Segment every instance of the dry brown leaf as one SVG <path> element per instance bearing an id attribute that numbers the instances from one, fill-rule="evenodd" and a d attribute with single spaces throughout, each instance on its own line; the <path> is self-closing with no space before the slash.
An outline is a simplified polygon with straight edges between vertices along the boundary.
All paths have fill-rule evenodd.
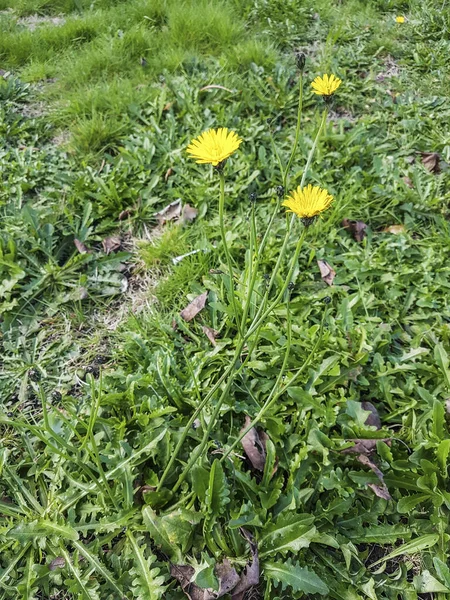
<path id="1" fill-rule="evenodd" d="M 218 337 L 219 333 L 219 332 L 209 327 L 203 325 L 202 329 L 205 334 L 213 346 L 217 346 L 216 338 Z"/>
<path id="2" fill-rule="evenodd" d="M 201 588 L 195 584 L 190 582 L 195 572 L 195 569 L 188 565 L 176 565 L 172 564 L 170 568 L 170 573 L 174 578 L 178 580 L 183 591 L 190 600 L 213 600 L 217 597 L 214 593 L 212 589 L 207 589 Z"/>
<path id="3" fill-rule="evenodd" d="M 381 429 L 381 420 L 378 412 L 376 408 L 372 403 L 367 401 L 362 401 L 361 406 L 365 411 L 369 411 L 370 413 L 365 420 L 365 424 L 369 426 L 374 426 L 377 430 Z"/>
<path id="4" fill-rule="evenodd" d="M 53 559 L 48 566 L 49 570 L 53 571 L 57 569 L 64 568 L 66 563 L 65 558 L 60 556 Z"/>
<path id="5" fill-rule="evenodd" d="M 193 222 L 196 218 L 198 214 L 198 212 L 196 208 L 192 207 L 188 204 L 187 204 L 183 206 L 182 213 L 182 220 L 184 224 Z"/>
<path id="6" fill-rule="evenodd" d="M 165 207 L 154 215 L 160 225 L 164 225 L 166 222 L 175 220 L 180 218 L 182 208 L 181 199 L 177 199 Z"/>
<path id="7" fill-rule="evenodd" d="M 439 166 L 440 157 L 438 153 L 432 152 L 422 152 L 421 155 L 422 159 L 422 163 L 428 171 L 436 174 L 440 172 L 440 164 Z"/>
<path id="8" fill-rule="evenodd" d="M 364 222 L 360 221 L 355 221 L 344 218 L 342 222 L 342 226 L 349 231 L 357 242 L 362 242 L 366 234 L 366 230 L 367 226 Z"/>
<path id="9" fill-rule="evenodd" d="M 251 562 L 247 564 L 246 568 L 241 575 L 238 583 L 232 593 L 232 600 L 243 600 L 246 593 L 250 588 L 259 584 L 260 572 L 257 546 L 253 537 L 248 531 L 241 527 L 241 532 L 248 542 L 250 546 L 251 558 Z"/>
<path id="10" fill-rule="evenodd" d="M 188 322 L 192 320 L 205 306 L 208 294 L 208 292 L 205 292 L 198 296 L 191 302 L 180 312 L 180 316 L 186 321 Z"/>
<path id="11" fill-rule="evenodd" d="M 264 469 L 266 457 L 265 446 L 265 440 L 261 439 L 261 435 L 257 431 L 255 427 L 253 427 L 242 437 L 241 442 L 243 448 L 253 467 L 258 470 L 263 471 Z M 241 433 L 244 430 L 250 425 L 251 421 L 250 417 L 246 416 L 244 427 L 241 429 Z"/>
<path id="12" fill-rule="evenodd" d="M 167 182 L 169 178 L 174 172 L 172 168 L 173 167 L 169 167 L 166 172 L 164 176 L 165 183 L 166 182 Z"/>
<path id="13" fill-rule="evenodd" d="M 377 465 L 369 458 L 363 454 L 357 456 L 357 460 L 362 464 L 370 468 L 376 475 L 382 484 L 367 484 L 377 496 L 384 499 L 388 500 L 392 499 L 384 482 L 384 478 L 383 474 Z"/>
<path id="14" fill-rule="evenodd" d="M 132 212 L 133 209 L 129 208 L 121 211 L 118 218 L 120 222 L 121 221 L 124 220 L 130 216 Z"/>
<path id="15" fill-rule="evenodd" d="M 213 89 L 220 89 L 226 91 L 230 93 L 235 93 L 235 91 L 225 87 L 221 85 L 213 84 L 211 84 L 200 88 L 200 91 L 205 91 Z"/>
<path id="16" fill-rule="evenodd" d="M 106 254 L 110 254 L 110 253 L 119 249 L 120 249 L 121 243 L 121 238 L 118 236 L 109 236 L 102 241 L 102 245 L 104 250 Z"/>
<path id="17" fill-rule="evenodd" d="M 216 597 L 219 598 L 227 594 L 233 590 L 236 586 L 240 580 L 240 578 L 236 571 L 227 558 L 225 558 L 222 563 L 216 564 L 214 571 L 217 578 L 219 582 L 219 590 Z"/>
<path id="18" fill-rule="evenodd" d="M 322 280 L 326 283 L 331 286 L 336 275 L 336 273 L 330 265 L 326 261 L 322 260 L 317 260 Z"/>
<path id="19" fill-rule="evenodd" d="M 368 487 L 370 487 L 377 497 L 387 500 L 391 500 L 392 498 L 385 483 L 381 483 L 383 484 L 368 484 Z"/>
<path id="20" fill-rule="evenodd" d="M 402 178 L 405 184 L 410 188 L 414 188 L 414 185 L 410 177 L 406 176 L 405 176 Z"/>
<path id="21" fill-rule="evenodd" d="M 74 240 L 74 244 L 78 251 L 82 254 L 88 253 L 90 252 L 89 250 L 84 243 L 79 240 L 75 238 Z"/>
<path id="22" fill-rule="evenodd" d="M 385 232 L 391 233 L 397 235 L 405 232 L 406 230 L 404 225 L 400 224 L 396 225 L 392 225 L 385 228 L 382 230 Z"/>
<path id="23" fill-rule="evenodd" d="M 164 105 L 163 110 L 164 111 L 168 111 L 173 106 L 174 102 L 168 102 Z"/>

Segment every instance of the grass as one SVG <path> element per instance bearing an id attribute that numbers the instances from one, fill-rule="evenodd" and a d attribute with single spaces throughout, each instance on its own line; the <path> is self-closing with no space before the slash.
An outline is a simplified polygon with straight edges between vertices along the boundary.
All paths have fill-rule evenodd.
<path id="1" fill-rule="evenodd" d="M 450 592 L 448 463 L 449 329 L 449 181 L 450 143 L 448 133 L 450 16 L 448 2 L 287 0 L 223 1 L 0 0 L 0 68 L 10 74 L 0 77 L 0 293 L 2 360 L 0 371 L 0 600 L 42 598 L 185 598 L 179 573 L 189 573 L 191 595 L 218 586 L 219 566 L 227 557 L 240 576 L 259 551 L 259 585 L 246 591 L 246 598 L 282 599 L 319 597 L 350 600 L 444 600 Z M 273 138 L 285 163 L 294 141 L 298 78 L 292 48 L 306 52 L 304 111 L 299 145 L 290 174 L 290 189 L 299 184 L 320 118 L 321 104 L 308 88 L 315 75 L 330 71 L 343 78 L 306 181 L 329 189 L 335 203 L 309 231 L 299 259 L 289 303 L 280 305 L 260 332 L 260 340 L 229 389 L 204 452 L 181 487 L 172 490 L 211 421 L 219 396 L 215 395 L 195 422 L 163 486 L 156 490 L 188 420 L 231 362 L 236 346 L 218 218 L 219 182 L 214 171 L 187 158 L 185 145 L 205 128 L 223 126 L 236 130 L 245 141 L 226 166 L 226 232 L 235 266 L 239 305 L 245 303 L 252 193 L 260 240 L 267 229 L 281 177 L 271 142 Z M 259 421 L 258 428 L 269 436 L 263 470 L 255 469 L 241 445 L 224 462 L 219 460 L 237 438 L 247 416 L 253 419 L 272 392 L 298 374 L 298 378 Z M 287 225 L 282 210 L 271 225 L 262 270 L 270 279 Z M 159 223 L 156 213 L 177 199 L 199 211 L 194 223 Z M 180 319 L 180 310 L 206 290 L 207 306 L 189 323 Z M 341 225 L 344 218 L 365 222 L 367 236 L 360 243 Z M 336 273 L 332 287 L 322 281 L 316 260 L 326 260 Z M 433 173 L 423 162 L 423 153 L 437 153 L 435 160 Z M 286 280 L 286 263 L 274 282 L 279 290 Z"/>

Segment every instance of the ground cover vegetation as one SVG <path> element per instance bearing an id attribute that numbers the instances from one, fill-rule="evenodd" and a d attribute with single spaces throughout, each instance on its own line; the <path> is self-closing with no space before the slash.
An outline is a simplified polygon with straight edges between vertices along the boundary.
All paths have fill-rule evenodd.
<path id="1" fill-rule="evenodd" d="M 0 0 L 0 292 L 2 349 L 0 375 L 0 599 L 230 598 L 445 599 L 450 595 L 448 458 L 450 450 L 449 419 L 449 176 L 450 10 L 446 1 L 195 0 Z M 205 130 L 219 126 L 236 132 L 242 141 L 219 175 L 215 168 L 190 159 L 185 148 Z M 282 203 L 301 184 L 319 186 L 335 199 L 313 224 L 291 219 Z M 328 105 L 312 91 L 311 81 L 327 72 L 343 80 Z M 274 309 L 239 349 L 261 305 Z M 299 83 L 303 81 L 302 118 L 295 148 Z"/>

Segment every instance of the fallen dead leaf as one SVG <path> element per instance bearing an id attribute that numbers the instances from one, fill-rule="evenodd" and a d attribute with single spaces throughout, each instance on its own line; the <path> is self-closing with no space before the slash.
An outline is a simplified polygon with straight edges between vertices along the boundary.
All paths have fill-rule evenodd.
<path id="1" fill-rule="evenodd" d="M 421 155 L 422 159 L 422 163 L 428 171 L 436 174 L 440 172 L 440 164 L 439 166 L 440 157 L 438 153 L 432 152 L 422 152 Z"/>
<path id="2" fill-rule="evenodd" d="M 362 401 L 361 406 L 365 411 L 369 411 L 370 413 L 365 420 L 365 424 L 369 426 L 374 426 L 377 430 L 381 429 L 381 420 L 378 412 L 376 408 L 372 403 L 367 401 Z"/>
<path id="3" fill-rule="evenodd" d="M 90 252 L 89 250 L 84 243 L 79 240 L 75 238 L 74 240 L 74 244 L 77 249 L 81 254 L 85 254 Z"/>
<path id="4" fill-rule="evenodd" d="M 234 589 L 240 580 L 240 578 L 236 571 L 227 558 L 225 558 L 222 563 L 216 564 L 215 570 L 215 574 L 219 582 L 219 589 L 218 593 L 216 597 L 219 598 L 227 594 Z"/>
<path id="5" fill-rule="evenodd" d="M 232 600 L 243 600 L 246 593 L 250 588 L 259 584 L 260 573 L 258 551 L 254 538 L 248 531 L 243 528 L 240 531 L 250 545 L 251 561 L 246 567 L 241 575 L 238 583 L 232 593 Z"/>
<path id="6" fill-rule="evenodd" d="M 209 327 L 203 325 L 202 329 L 205 334 L 213 346 L 217 346 L 216 338 L 218 337 L 219 333 L 219 332 Z"/>
<path id="7" fill-rule="evenodd" d="M 168 111 L 173 106 L 174 102 L 168 102 L 164 105 L 163 110 L 164 111 Z"/>
<path id="8" fill-rule="evenodd" d="M 383 484 L 368 484 L 368 487 L 371 488 L 375 495 L 379 497 L 387 500 L 391 500 L 392 498 L 385 483 L 381 483 Z"/>
<path id="9" fill-rule="evenodd" d="M 349 231 L 357 242 L 362 242 L 366 234 L 367 225 L 362 221 L 355 221 L 347 219 L 343 219 L 342 226 Z"/>
<path id="10" fill-rule="evenodd" d="M 259 433 L 254 426 L 242 437 L 241 442 L 245 453 L 249 459 L 253 467 L 258 470 L 263 471 L 264 469 L 266 459 L 265 442 L 268 437 L 263 431 Z M 244 430 L 250 425 L 251 421 L 250 416 L 246 416 L 244 425 L 240 432 Z"/>
<path id="11" fill-rule="evenodd" d="M 57 569 L 64 568 L 66 563 L 65 558 L 60 556 L 53 559 L 48 566 L 49 570 L 53 571 Z"/>
<path id="12" fill-rule="evenodd" d="M 210 84 L 201 88 L 200 89 L 201 92 L 213 89 L 220 89 L 226 91 L 230 93 L 235 93 L 235 91 L 225 87 L 221 85 L 214 84 Z"/>
<path id="13" fill-rule="evenodd" d="M 378 441 L 382 441 L 389 445 L 391 444 L 391 438 L 379 438 L 377 439 L 353 439 L 348 441 L 354 442 L 354 446 L 342 450 L 342 454 L 351 454 L 353 453 L 358 454 L 362 454 L 367 456 L 372 454 L 376 449 L 376 445 Z"/>
<path id="14" fill-rule="evenodd" d="M 193 222 L 196 218 L 198 214 L 198 212 L 196 208 L 192 207 L 188 204 L 187 204 L 183 206 L 182 213 L 182 220 L 184 224 Z"/>
<path id="15" fill-rule="evenodd" d="M 122 243 L 122 241 L 118 235 L 111 235 L 103 240 L 102 243 L 103 249 L 107 255 L 112 253 L 110 252 L 114 252 L 119 249 Z"/>
<path id="16" fill-rule="evenodd" d="M 205 292 L 198 296 L 191 302 L 180 312 L 180 316 L 186 321 L 188 322 L 192 320 L 205 306 L 208 294 L 208 292 Z"/>
<path id="17" fill-rule="evenodd" d="M 180 218 L 182 208 L 181 199 L 177 199 L 165 207 L 154 215 L 160 225 L 164 225 L 166 222 L 175 220 Z"/>
<path id="18" fill-rule="evenodd" d="M 406 230 L 404 225 L 400 224 L 398 225 L 392 225 L 385 228 L 382 230 L 385 232 L 391 233 L 397 235 L 405 232 Z"/>
<path id="19" fill-rule="evenodd" d="M 410 188 L 414 188 L 414 185 L 410 177 L 406 176 L 402 178 L 405 184 Z"/>
<path id="20" fill-rule="evenodd" d="M 195 569 L 188 565 L 176 565 L 172 564 L 170 568 L 170 574 L 179 581 L 183 591 L 190 600 L 213 600 L 217 597 L 214 593 L 212 589 L 207 589 L 201 588 L 194 583 L 191 583 L 191 579 L 195 573 Z"/>
<path id="21" fill-rule="evenodd" d="M 164 176 L 165 183 L 166 182 L 167 182 L 169 178 L 174 172 L 172 168 L 173 167 L 169 167 L 166 172 Z"/>
<path id="22" fill-rule="evenodd" d="M 388 490 L 384 482 L 384 478 L 383 474 L 377 465 L 369 458 L 363 454 L 357 456 L 357 460 L 362 464 L 370 468 L 376 475 L 382 484 L 367 484 L 377 496 L 384 499 L 388 500 L 392 499 Z"/>
<path id="23" fill-rule="evenodd" d="M 133 209 L 129 208 L 121 211 L 118 218 L 120 222 L 121 221 L 124 220 L 130 216 L 132 212 Z"/>
<path id="24" fill-rule="evenodd" d="M 336 273 L 330 265 L 326 261 L 322 260 L 317 260 L 322 280 L 326 283 L 331 286 L 336 275 Z"/>

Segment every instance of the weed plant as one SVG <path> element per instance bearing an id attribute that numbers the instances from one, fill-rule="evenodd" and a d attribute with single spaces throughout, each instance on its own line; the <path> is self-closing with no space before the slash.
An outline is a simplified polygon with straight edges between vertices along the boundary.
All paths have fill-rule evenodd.
<path id="1" fill-rule="evenodd" d="M 2 356 L 0 367 L 0 600 L 41 598 L 92 599 L 218 597 L 227 575 L 230 598 L 327 598 L 351 600 L 444 600 L 450 595 L 448 457 L 449 338 L 448 99 L 449 10 L 446 2 L 283 0 L 180 2 L 88 0 L 0 0 L 0 211 L 0 291 Z M 276 188 L 297 189 L 323 116 L 309 83 L 323 73 L 336 73 L 343 81 L 329 110 L 304 182 L 327 189 L 335 201 L 308 230 L 296 260 L 292 260 L 302 227 L 297 217 L 278 266 L 288 225 Z M 215 169 L 189 160 L 185 148 L 200 132 L 223 127 L 238 132 L 243 142 L 225 166 L 223 187 Z M 178 199 L 198 210 L 195 223 L 159 223 L 157 214 Z M 299 77 L 292 48 L 306 53 L 302 121 L 295 155 Z M 258 331 L 238 350 L 261 305 L 272 302 L 285 290 Z M 206 306 L 188 323 L 179 311 L 207 291 Z M 344 218 L 367 225 L 361 242 L 341 225 Z M 331 286 L 322 278 L 317 261 L 325 261 L 335 273 Z M 265 249 L 255 270 L 256 250 L 265 238 Z M 37 14 L 41 20 L 32 31 L 27 20 Z"/>

